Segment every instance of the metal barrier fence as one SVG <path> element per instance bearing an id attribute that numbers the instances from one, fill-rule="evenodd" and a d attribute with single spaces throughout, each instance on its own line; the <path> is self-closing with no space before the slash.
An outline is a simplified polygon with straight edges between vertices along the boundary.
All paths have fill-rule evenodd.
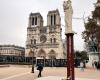
<path id="1" fill-rule="evenodd" d="M 41 64 L 46 67 L 66 67 L 67 65 L 67 60 L 65 59 L 36 59 L 35 57 L 31 57 L 17 56 L 10 56 L 6 55 L 8 56 L 4 55 L 0 55 L 0 64 L 13 64 L 26 65 L 33 65 L 33 64 L 37 66 L 40 64 Z M 75 67 L 79 66 L 80 64 L 80 60 L 76 60 L 75 58 Z"/>
<path id="2" fill-rule="evenodd" d="M 4 55 L 0 55 L 0 64 L 17 64 L 28 65 L 35 64 L 36 61 L 35 57 L 31 57 L 17 56 L 10 56 L 6 55 L 8 56 Z"/>
<path id="3" fill-rule="evenodd" d="M 65 59 L 37 59 L 36 62 L 37 67 L 40 63 L 41 64 L 46 67 L 66 67 L 67 65 L 67 60 Z"/>
<path id="4" fill-rule="evenodd" d="M 37 67 L 40 63 L 41 64 L 46 67 L 66 67 L 67 65 L 67 59 L 37 59 L 36 61 L 36 65 Z M 80 66 L 80 61 L 82 60 L 78 59 L 75 59 L 75 64 L 74 62 L 75 66 L 76 67 Z"/>

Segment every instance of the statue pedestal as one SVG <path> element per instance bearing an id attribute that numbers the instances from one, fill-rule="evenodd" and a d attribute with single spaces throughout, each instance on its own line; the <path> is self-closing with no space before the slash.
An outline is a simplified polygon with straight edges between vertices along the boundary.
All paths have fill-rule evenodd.
<path id="1" fill-rule="evenodd" d="M 93 66 L 91 65 L 95 62 L 93 61 L 99 61 L 100 56 L 100 52 L 88 52 L 89 58 L 88 66 L 91 67 Z"/>
<path id="2" fill-rule="evenodd" d="M 73 41 L 73 37 L 74 33 L 69 33 L 65 34 L 66 36 L 66 41 L 67 45 L 66 43 L 67 49 L 67 78 L 71 78 L 68 80 L 75 80 L 74 71 L 74 48 L 73 43 L 74 45 Z"/>

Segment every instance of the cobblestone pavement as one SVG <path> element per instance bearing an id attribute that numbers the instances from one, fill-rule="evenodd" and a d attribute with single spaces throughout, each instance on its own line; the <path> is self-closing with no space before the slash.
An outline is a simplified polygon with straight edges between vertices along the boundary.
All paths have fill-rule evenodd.
<path id="1" fill-rule="evenodd" d="M 31 67 L 29 66 L 25 67 L 27 66 L 11 66 L 9 67 L 0 67 L 0 80 L 32 80 L 39 79 L 37 78 L 38 72 L 35 68 L 35 73 L 33 73 L 35 74 L 31 73 Z M 87 78 L 91 80 L 93 79 L 96 80 L 100 80 L 100 71 L 92 68 L 86 68 L 83 72 L 78 68 L 76 69 L 75 70 L 75 77 L 78 78 Z M 55 76 L 57 76 L 66 77 L 67 73 L 66 75 L 67 70 L 66 72 L 67 69 L 65 68 L 58 68 L 54 67 L 52 68 L 44 68 L 43 72 L 42 73 L 42 77 Z M 44 80 L 42 79 L 41 79 L 39 80 Z"/>

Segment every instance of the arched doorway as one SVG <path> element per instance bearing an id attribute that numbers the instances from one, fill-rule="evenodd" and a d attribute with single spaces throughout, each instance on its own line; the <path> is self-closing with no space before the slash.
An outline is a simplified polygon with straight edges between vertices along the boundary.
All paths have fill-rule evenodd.
<path id="1" fill-rule="evenodd" d="M 35 56 L 34 51 L 33 52 L 31 48 L 29 52 L 29 57 L 34 57 Z"/>
<path id="2" fill-rule="evenodd" d="M 46 58 L 46 52 L 42 49 L 40 49 L 37 55 L 37 57 L 42 58 L 42 59 Z"/>
<path id="3" fill-rule="evenodd" d="M 48 54 L 49 59 L 56 59 L 56 52 L 53 50 L 51 50 Z"/>

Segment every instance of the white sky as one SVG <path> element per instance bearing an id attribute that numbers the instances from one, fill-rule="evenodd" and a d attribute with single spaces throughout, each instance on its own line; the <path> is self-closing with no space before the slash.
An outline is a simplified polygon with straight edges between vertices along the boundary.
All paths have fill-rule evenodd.
<path id="1" fill-rule="evenodd" d="M 45 26 L 46 25 L 47 19 L 47 15 L 48 11 L 57 9 L 57 8 L 59 9 L 62 21 L 63 26 L 64 24 L 64 19 L 63 4 L 63 0 L 0 0 L 0 44 L 13 44 L 25 47 L 26 36 L 27 32 L 28 20 L 29 15 L 32 11 L 33 13 L 37 12 L 40 12 L 43 17 L 44 21 Z M 94 10 L 94 6 L 93 4 L 98 0 L 72 0 L 72 4 L 73 10 L 74 12 L 73 17 L 82 17 L 85 11 L 85 16 L 87 16 L 91 14 L 91 10 L 92 11 Z M 84 43 L 82 39 L 81 33 L 84 29 L 84 27 L 83 20 L 79 20 L 73 19 L 73 30 L 77 33 L 74 37 L 74 40 L 75 50 L 83 50 L 84 48 Z M 64 31 L 64 26 L 63 29 L 62 37 L 65 38 Z"/>

